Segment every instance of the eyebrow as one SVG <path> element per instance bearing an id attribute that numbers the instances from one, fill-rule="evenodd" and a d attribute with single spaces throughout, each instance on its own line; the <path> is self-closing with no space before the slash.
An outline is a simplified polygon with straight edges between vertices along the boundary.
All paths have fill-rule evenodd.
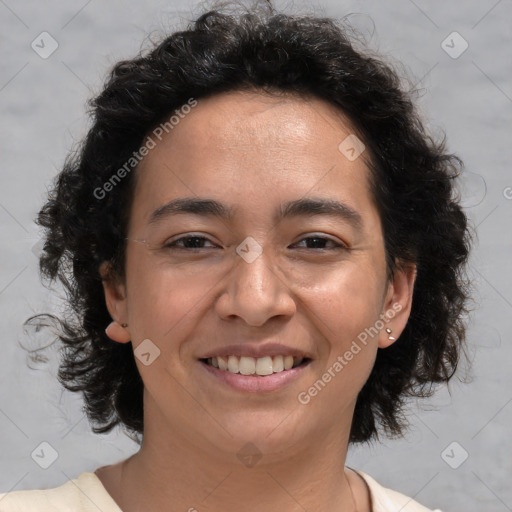
<path id="1" fill-rule="evenodd" d="M 351 207 L 337 200 L 321 198 L 302 198 L 281 204 L 274 214 L 274 222 L 278 222 L 283 219 L 294 217 L 310 217 L 324 215 L 334 217 L 347 222 L 357 229 L 362 229 L 363 223 L 361 215 Z M 207 217 L 215 217 L 227 221 L 232 221 L 236 212 L 236 208 L 224 204 L 216 200 L 207 198 L 186 197 L 175 199 L 156 209 L 150 216 L 149 224 L 153 224 L 171 216 L 182 214 L 192 214 Z"/>

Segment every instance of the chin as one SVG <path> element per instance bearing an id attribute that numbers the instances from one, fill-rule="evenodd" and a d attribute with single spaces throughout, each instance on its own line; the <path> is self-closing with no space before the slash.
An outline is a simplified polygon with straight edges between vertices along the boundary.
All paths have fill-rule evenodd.
<path id="1" fill-rule="evenodd" d="M 304 422 L 298 422 L 292 409 L 279 408 L 279 410 L 263 410 L 242 412 L 238 411 L 232 415 L 225 416 L 222 425 L 226 429 L 224 438 L 231 452 L 234 447 L 236 452 L 249 443 L 253 444 L 264 454 L 285 452 L 300 441 L 300 430 L 297 425 L 304 427 Z M 297 406 L 298 413 L 301 409 Z"/>

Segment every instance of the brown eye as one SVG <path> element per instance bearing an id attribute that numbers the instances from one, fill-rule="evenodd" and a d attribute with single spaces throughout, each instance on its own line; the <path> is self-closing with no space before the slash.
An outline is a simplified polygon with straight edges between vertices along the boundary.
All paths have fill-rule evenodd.
<path id="1" fill-rule="evenodd" d="M 333 250 L 347 248 L 345 245 L 340 244 L 329 238 L 318 236 L 307 237 L 302 239 L 300 243 L 304 241 L 309 241 L 308 245 L 314 247 L 305 247 L 312 249 L 318 249 Z M 325 248 L 325 245 L 329 243 L 333 246 Z"/>
<path id="2" fill-rule="evenodd" d="M 182 237 L 172 242 L 165 245 L 165 248 L 169 248 L 172 249 L 176 248 L 181 249 L 197 249 L 204 248 L 203 245 L 204 242 L 212 242 L 208 238 L 201 236 L 185 236 L 187 237 Z M 183 244 L 180 243 L 183 242 Z"/>

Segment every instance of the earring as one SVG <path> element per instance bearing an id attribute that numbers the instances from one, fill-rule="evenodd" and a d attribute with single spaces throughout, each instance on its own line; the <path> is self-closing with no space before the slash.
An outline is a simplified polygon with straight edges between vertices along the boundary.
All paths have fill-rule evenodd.
<path id="1" fill-rule="evenodd" d="M 389 336 L 388 337 L 389 340 L 391 341 L 395 341 L 396 339 L 396 338 L 389 335 L 393 332 L 392 331 L 390 328 L 386 328 L 386 331 Z"/>
<path id="2" fill-rule="evenodd" d="M 132 340 L 129 332 L 125 328 L 128 326 L 125 323 L 121 324 L 115 321 L 112 321 L 105 330 L 105 332 L 110 339 L 117 342 L 122 343 L 126 343 Z"/>

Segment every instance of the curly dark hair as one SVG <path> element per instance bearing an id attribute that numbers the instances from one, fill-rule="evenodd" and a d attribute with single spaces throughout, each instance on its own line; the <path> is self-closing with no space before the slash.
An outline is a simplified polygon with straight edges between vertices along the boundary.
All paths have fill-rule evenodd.
<path id="1" fill-rule="evenodd" d="M 406 92 L 395 69 L 357 43 L 341 21 L 310 15 L 286 15 L 269 6 L 233 14 L 216 8 L 201 15 L 184 30 L 176 32 L 132 60 L 120 61 L 114 66 L 101 93 L 90 101 L 93 123 L 77 151 L 68 156 L 37 219 L 46 236 L 40 263 L 41 275 L 52 282 L 58 278 L 66 288 L 69 315 L 58 320 L 63 352 L 58 375 L 59 381 L 67 390 L 83 392 L 86 412 L 95 433 L 106 433 L 118 424 L 137 436 L 143 435 L 143 383 L 136 366 L 131 343 L 114 343 L 105 335 L 105 328 L 112 320 L 107 309 L 99 269 L 101 262 L 110 262 L 115 276 L 123 278 L 126 230 L 133 194 L 136 171 L 129 173 L 100 200 L 97 192 L 138 149 L 149 132 L 192 97 L 197 99 L 228 91 L 249 90 L 307 95 L 323 99 L 347 117 L 370 153 L 371 188 L 381 217 L 389 277 L 402 265 L 416 263 L 417 271 L 411 314 L 401 337 L 387 349 L 379 349 L 372 372 L 358 396 L 349 441 L 362 442 L 378 437 L 380 429 L 390 436 L 401 436 L 407 423 L 403 411 L 406 398 L 431 396 L 434 383 L 449 382 L 464 352 L 465 320 L 470 287 L 465 272 L 471 240 L 467 219 L 458 201 L 454 180 L 464 166 L 457 156 L 447 153 L 445 140 L 435 141 L 416 112 L 410 92 Z M 40 314 L 27 321 L 41 321 Z"/>

